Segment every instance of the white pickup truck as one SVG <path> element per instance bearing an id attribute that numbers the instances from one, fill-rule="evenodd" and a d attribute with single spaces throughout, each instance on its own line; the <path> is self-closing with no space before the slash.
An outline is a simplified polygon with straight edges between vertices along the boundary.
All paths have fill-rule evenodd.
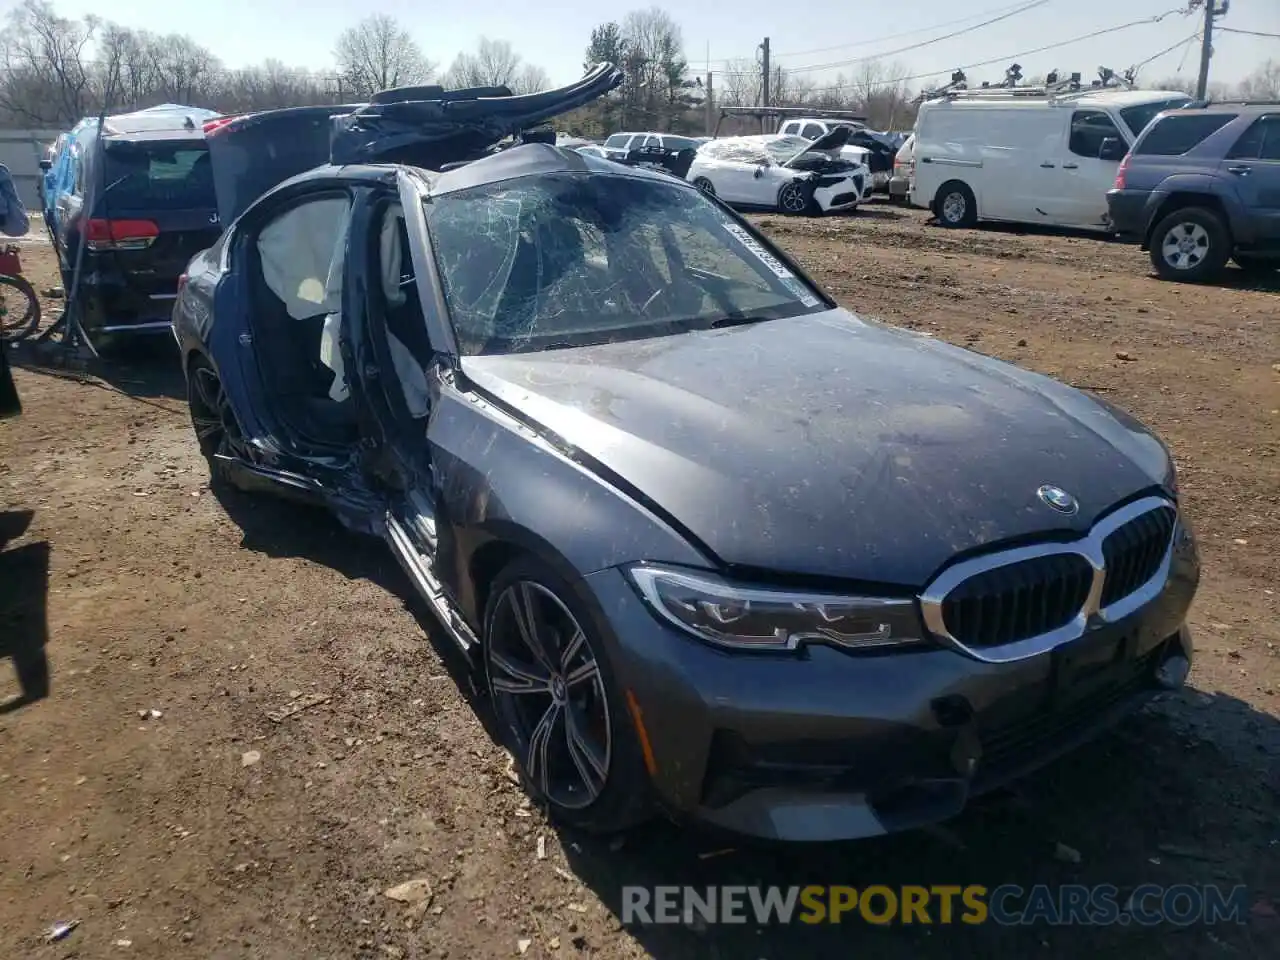
<path id="1" fill-rule="evenodd" d="M 855 139 L 857 134 L 864 133 L 870 138 L 870 134 L 865 124 L 855 121 L 812 118 L 791 118 L 783 121 L 778 130 L 779 135 L 797 135 L 813 142 L 837 127 L 848 127 L 855 131 Z M 892 156 L 882 157 L 884 151 L 850 142 L 841 148 L 841 156 L 850 161 L 865 164 L 871 172 L 873 190 L 885 191 L 892 173 Z"/>

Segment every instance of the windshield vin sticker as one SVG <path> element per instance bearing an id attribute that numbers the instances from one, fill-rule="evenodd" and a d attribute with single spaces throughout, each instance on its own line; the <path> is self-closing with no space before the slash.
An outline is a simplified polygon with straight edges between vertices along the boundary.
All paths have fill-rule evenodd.
<path id="1" fill-rule="evenodd" d="M 793 277 L 792 272 L 766 250 L 744 229 L 736 224 L 726 224 L 724 228 L 763 263 L 778 277 L 785 280 Z"/>

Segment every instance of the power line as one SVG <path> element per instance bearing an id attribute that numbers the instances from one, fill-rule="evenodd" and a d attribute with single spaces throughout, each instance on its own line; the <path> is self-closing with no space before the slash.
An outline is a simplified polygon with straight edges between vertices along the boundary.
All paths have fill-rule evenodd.
<path id="1" fill-rule="evenodd" d="M 1272 33 L 1242 29 L 1233 28 L 1218 26 L 1215 30 L 1222 32 L 1246 35 L 1259 37 L 1280 39 L 1280 33 Z"/>
<path id="2" fill-rule="evenodd" d="M 1042 0 L 1038 3 L 1027 4 L 1025 0 L 1021 0 L 1013 7 L 1008 6 L 976 12 L 960 18 L 883 36 L 824 47 L 776 54 L 775 57 L 803 56 L 875 44 L 908 36 L 912 36 L 968 22 L 980 17 L 998 13 L 1008 13 L 1012 15 L 1049 1 Z"/>
<path id="3" fill-rule="evenodd" d="M 962 69 L 970 69 L 1013 61 L 1021 58 L 1055 49 L 1141 25 L 1159 22 L 1174 13 L 1186 13 L 1186 10 L 1174 10 L 1151 17 L 1128 22 L 1029 50 L 1004 55 L 977 62 L 962 64 Z M 939 70 L 926 73 L 889 79 L 880 82 L 885 85 L 932 78 L 950 73 L 950 70 Z M 818 91 L 839 90 L 854 85 L 851 81 L 817 89 Z"/>
<path id="4" fill-rule="evenodd" d="M 1014 10 L 978 23 L 943 35 L 895 49 L 868 55 L 820 64 L 789 68 L 790 72 L 808 72 L 817 70 L 830 69 L 908 52 L 961 36 L 1002 21 L 1045 4 L 1049 0 L 1034 0 Z"/>
<path id="5" fill-rule="evenodd" d="M 1185 59 L 1185 49 L 1189 49 L 1189 45 L 1200 37 L 1200 32 L 1196 31 L 1186 38 L 1134 65 L 1133 69 L 1135 74 L 1144 67 L 1163 56 L 1176 50 L 1181 47 L 1184 48 L 1184 61 Z"/>
<path id="6" fill-rule="evenodd" d="M 956 19 L 886 35 L 824 47 L 772 55 L 775 61 L 782 57 L 802 56 L 876 44 L 928 32 L 971 21 L 976 18 L 994 14 L 1002 14 L 989 22 L 995 22 L 1045 4 L 1051 0 L 1020 0 L 1019 4 L 980 11 Z M 727 66 L 745 61 L 759 60 L 753 55 L 715 59 L 708 62 Z M 734 71 L 722 69 L 715 71 L 721 75 L 736 73 L 754 75 L 754 71 Z M 968 29 L 977 29 L 985 24 L 978 24 Z"/>

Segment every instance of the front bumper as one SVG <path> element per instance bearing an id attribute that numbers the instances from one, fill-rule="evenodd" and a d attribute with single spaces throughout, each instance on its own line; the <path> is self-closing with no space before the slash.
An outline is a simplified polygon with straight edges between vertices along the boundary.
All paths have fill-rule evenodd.
<path id="1" fill-rule="evenodd" d="M 879 835 L 950 818 L 962 809 L 970 797 L 1036 769 L 1107 727 L 1160 690 L 1156 672 L 1170 656 L 1192 657 L 1191 638 L 1183 623 L 1200 575 L 1193 542 L 1179 534 L 1165 587 L 1155 599 L 1126 619 L 1045 654 L 1009 663 L 986 663 L 941 647 L 881 655 L 854 655 L 826 646 L 811 646 L 795 657 L 735 654 L 719 651 L 657 621 L 620 570 L 605 570 L 584 580 L 602 617 L 617 678 L 637 707 L 653 760 L 650 779 L 670 812 L 757 837 L 794 841 L 826 841 Z"/>
<path id="2" fill-rule="evenodd" d="M 814 201 L 823 212 L 851 209 L 870 197 L 873 188 L 871 176 L 867 171 L 847 176 L 831 175 L 816 178 L 814 189 Z"/>
<path id="3" fill-rule="evenodd" d="M 1113 189 L 1107 192 L 1108 215 L 1112 226 L 1112 232 L 1127 240 L 1138 241 L 1145 239 L 1147 225 L 1146 210 L 1150 195 L 1150 191 L 1131 191 Z"/>

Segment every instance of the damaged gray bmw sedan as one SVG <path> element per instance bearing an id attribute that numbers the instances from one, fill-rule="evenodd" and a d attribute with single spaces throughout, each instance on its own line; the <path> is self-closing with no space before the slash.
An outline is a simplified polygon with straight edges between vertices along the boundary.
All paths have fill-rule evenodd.
<path id="1" fill-rule="evenodd" d="M 375 105 L 334 121 L 360 150 L 340 156 L 338 135 L 299 177 L 271 175 L 271 117 L 233 121 L 208 135 L 228 231 L 190 266 L 175 312 L 197 438 L 217 481 L 305 498 L 330 508 L 348 527 L 383 538 L 475 669 L 530 793 L 568 825 L 617 830 L 661 812 L 761 837 L 811 841 L 870 836 L 952 817 L 977 793 L 1032 770 L 1105 728 L 1155 692 L 1183 684 L 1193 651 L 1184 621 L 1200 575 L 1195 545 L 1180 511 L 1174 467 L 1163 443 L 1119 409 L 1057 382 L 935 340 L 861 319 L 840 307 L 752 225 L 686 182 L 534 142 L 475 158 L 476 148 L 608 89 L 615 73 L 602 68 L 574 89 L 527 97 L 426 93 L 414 107 Z"/>

